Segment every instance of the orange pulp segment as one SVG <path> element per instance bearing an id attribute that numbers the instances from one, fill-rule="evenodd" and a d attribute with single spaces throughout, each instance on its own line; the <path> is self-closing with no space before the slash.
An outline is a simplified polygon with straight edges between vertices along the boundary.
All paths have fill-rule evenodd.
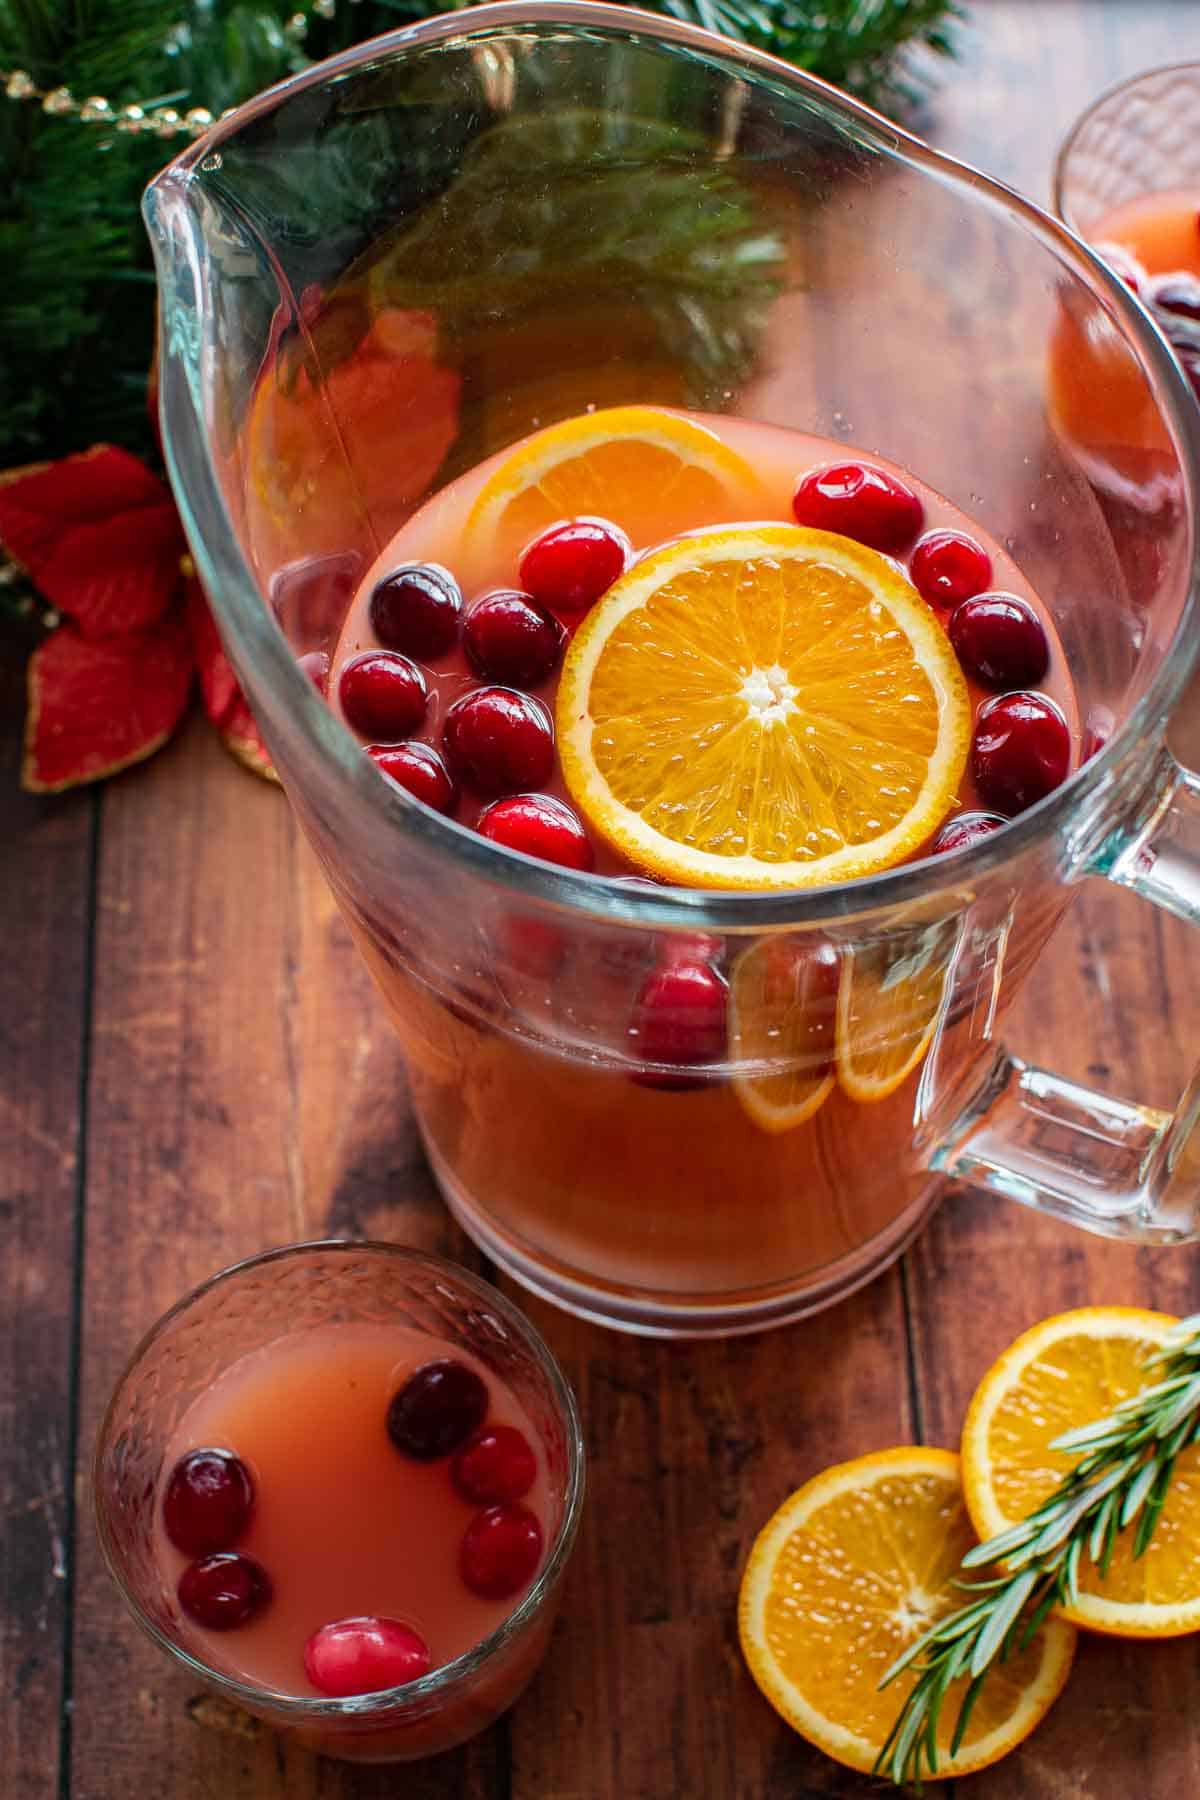
<path id="1" fill-rule="evenodd" d="M 738 1616 L 740 1641 L 752 1676 L 770 1703 L 801 1735 L 846 1766 L 869 1773 L 917 1676 L 911 1666 L 881 1691 L 879 1683 L 895 1661 L 930 1625 L 963 1603 L 962 1591 L 953 1584 L 963 1555 L 976 1541 L 961 1497 L 958 1457 L 939 1448 L 905 1447 L 881 1451 L 826 1470 L 788 1498 L 758 1535 L 742 1579 Z M 1051 1620 L 1028 1647 L 990 1673 L 977 1698 L 959 1753 L 951 1760 L 949 1749 L 968 1675 L 948 1687 L 937 1730 L 938 1778 L 982 1769 L 1016 1746 L 1041 1720 L 1067 1680 L 1076 1633 L 1061 1621 Z"/>
<path id="2" fill-rule="evenodd" d="M 1043 1501 L 1078 1458 L 1048 1448 L 1059 1435 L 1105 1417 L 1119 1403 L 1161 1378 L 1161 1369 L 1147 1368 L 1147 1359 L 1166 1343 L 1176 1320 L 1162 1313 L 1118 1306 L 1081 1308 L 1046 1319 L 1018 1338 L 986 1374 L 971 1403 L 962 1434 L 964 1489 L 973 1524 L 983 1539 L 1009 1529 Z M 1119 1532 L 1110 1565 L 1104 1577 L 1086 1555 L 1080 1560 L 1078 1603 L 1062 1609 L 1063 1616 L 1087 1628 L 1125 1637 L 1169 1637 L 1200 1629 L 1200 1446 L 1192 1444 L 1179 1453 L 1160 1520 L 1143 1556 L 1133 1559 L 1133 1526 Z"/>
<path id="3" fill-rule="evenodd" d="M 885 557 L 841 536 L 794 526 L 747 525 L 694 532 L 636 561 L 586 616 L 565 657 L 555 711 L 562 770 L 572 797 L 600 836 L 633 864 L 681 886 L 764 890 L 809 887 L 876 873 L 910 856 L 940 823 L 954 800 L 967 757 L 971 720 L 967 685 L 944 632 L 932 611 Z"/>

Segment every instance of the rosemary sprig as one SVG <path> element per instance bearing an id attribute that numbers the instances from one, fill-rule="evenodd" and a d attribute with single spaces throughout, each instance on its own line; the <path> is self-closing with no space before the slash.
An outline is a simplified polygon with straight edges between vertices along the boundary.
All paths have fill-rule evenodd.
<path id="1" fill-rule="evenodd" d="M 972 1597 L 926 1632 L 888 1670 L 881 1687 L 914 1665 L 918 1676 L 880 1752 L 874 1770 L 899 1786 L 911 1782 L 920 1793 L 923 1774 L 938 1771 L 937 1730 L 948 1688 L 959 1676 L 970 1676 L 958 1713 L 949 1755 L 960 1749 L 975 1702 L 991 1668 L 1030 1644 L 1053 1607 L 1076 1598 L 1080 1567 L 1086 1555 L 1104 1579 L 1119 1535 L 1133 1525 L 1133 1556 L 1140 1557 L 1149 1545 L 1165 1503 L 1177 1457 L 1185 1447 L 1200 1440 L 1200 1313 L 1180 1321 L 1146 1366 L 1159 1371 L 1159 1379 L 1119 1405 L 1109 1416 L 1060 1436 L 1049 1448 L 1081 1457 L 1052 1494 L 1020 1524 L 969 1551 L 960 1566 L 967 1575 L 988 1565 L 1001 1565 L 996 1577 L 958 1582 Z"/>

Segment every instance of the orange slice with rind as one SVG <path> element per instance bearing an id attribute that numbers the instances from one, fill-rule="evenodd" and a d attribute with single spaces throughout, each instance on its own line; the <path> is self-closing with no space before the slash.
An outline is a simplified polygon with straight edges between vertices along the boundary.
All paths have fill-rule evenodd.
<path id="1" fill-rule="evenodd" d="M 469 514 L 464 536 L 468 545 L 487 546 L 491 561 L 514 559 L 533 536 L 562 519 L 583 515 L 603 517 L 625 529 L 636 547 L 651 544 L 705 523 L 757 516 L 765 508 L 761 486 L 753 468 L 711 429 L 669 409 L 626 405 L 579 415 L 540 431 L 514 447 L 485 482 Z"/>
<path id="2" fill-rule="evenodd" d="M 1049 1496 L 1078 1458 L 1048 1446 L 1066 1432 L 1103 1419 L 1120 1403 L 1161 1378 L 1162 1370 L 1147 1367 L 1147 1360 L 1166 1345 L 1177 1320 L 1163 1313 L 1119 1306 L 1081 1308 L 1045 1319 L 1018 1338 L 985 1375 L 970 1404 L 962 1437 L 964 1494 L 976 1531 L 985 1539 L 1010 1529 Z M 1080 1559 L 1077 1602 L 1059 1609 L 1063 1617 L 1089 1629 L 1117 1636 L 1163 1638 L 1200 1630 L 1200 1446 L 1193 1444 L 1179 1452 L 1158 1524 L 1142 1557 L 1134 1558 L 1132 1526 L 1118 1533 L 1109 1567 L 1103 1575 L 1087 1555 Z"/>
<path id="3" fill-rule="evenodd" d="M 690 533 L 636 561 L 583 619 L 564 660 L 555 713 L 562 770 L 572 797 L 598 834 L 622 857 L 663 880 L 705 888 L 780 890 L 822 885 L 877 873 L 912 855 L 951 809 L 965 766 L 972 724 L 967 685 L 938 618 L 888 559 L 839 535 L 783 524 L 711 528 Z"/>
<path id="4" fill-rule="evenodd" d="M 739 1071 L 733 1081 L 734 1092 L 749 1117 L 765 1132 L 776 1134 L 794 1130 L 817 1113 L 835 1086 L 834 1049 L 840 957 L 828 942 L 789 936 L 762 939 L 742 952 L 731 973 L 729 1011 L 731 1056 Z"/>
<path id="5" fill-rule="evenodd" d="M 837 1067 L 839 1084 L 849 1097 L 861 1103 L 879 1102 L 894 1093 L 924 1060 L 936 1032 L 959 933 L 959 921 L 942 918 L 845 951 L 837 1017 Z"/>
<path id="6" fill-rule="evenodd" d="M 955 1581 L 963 1555 L 976 1541 L 962 1498 L 958 1458 L 946 1450 L 902 1446 L 828 1468 L 787 1499 L 758 1535 L 742 1578 L 738 1615 L 739 1637 L 751 1675 L 769 1702 L 804 1738 L 847 1767 L 869 1774 L 918 1675 L 910 1666 L 881 1690 L 883 1676 L 927 1628 L 964 1603 Z M 979 1691 L 958 1754 L 949 1754 L 967 1674 L 948 1687 L 937 1726 L 938 1779 L 969 1773 L 994 1763 L 1028 1736 L 1058 1697 L 1070 1670 L 1077 1635 L 1068 1624 L 1051 1619 L 1028 1646 L 992 1671 Z"/>

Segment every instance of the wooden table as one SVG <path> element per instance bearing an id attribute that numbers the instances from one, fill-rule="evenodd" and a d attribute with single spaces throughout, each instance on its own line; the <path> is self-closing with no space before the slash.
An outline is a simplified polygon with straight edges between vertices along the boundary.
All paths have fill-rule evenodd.
<path id="1" fill-rule="evenodd" d="M 14 1800 L 384 1800 L 788 1800 L 874 1791 L 793 1737 L 762 1701 L 740 1664 L 732 1615 L 738 1572 L 754 1532 L 785 1493 L 826 1463 L 905 1439 L 952 1445 L 974 1380 L 1014 1334 L 1045 1313 L 1095 1300 L 1187 1310 L 1200 1305 L 1197 1252 L 1116 1248 L 987 1198 L 953 1194 L 906 1262 L 834 1312 L 764 1339 L 679 1347 L 627 1340 L 530 1306 L 576 1383 L 588 1428 L 591 1496 L 553 1652 L 533 1688 L 508 1719 L 463 1751 L 401 1773 L 320 1763 L 204 1703 L 135 1631 L 101 1567 L 88 1516 L 87 1461 L 102 1407 L 132 1343 L 168 1302 L 216 1267 L 275 1243 L 322 1234 L 365 1234 L 417 1242 L 475 1261 L 441 1208 L 412 1130 L 398 1048 L 283 798 L 240 771 L 198 719 L 154 762 L 96 792 L 37 802 L 16 789 L 19 668 L 3 664 L 7 751 L 0 777 L 0 1617 L 0 1793 Z M 1195 0 L 978 0 L 961 61 L 934 102 L 928 128 L 940 143 L 1044 200 L 1055 139 L 1091 95 L 1125 74 L 1200 52 Z M 1058 936 L 1011 1036 L 1046 1063 L 1160 1105 L 1174 1102 L 1198 1048 L 1200 961 L 1182 929 L 1098 885 L 1087 892 Z M 1200 1793 L 1200 1654 L 1194 1641 L 1147 1647 L 1092 1639 L 1056 1712 L 1022 1752 L 962 1788 L 976 1800 L 1182 1800 Z"/>

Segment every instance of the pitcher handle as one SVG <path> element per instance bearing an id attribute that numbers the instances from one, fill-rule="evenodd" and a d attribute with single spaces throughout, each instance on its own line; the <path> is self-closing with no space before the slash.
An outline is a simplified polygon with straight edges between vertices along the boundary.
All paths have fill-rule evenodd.
<path id="1" fill-rule="evenodd" d="M 1200 1238 L 1200 1069 L 1193 1076 L 1174 1113 L 1105 1096 L 1001 1050 L 987 1082 L 930 1158 L 935 1169 L 1112 1238 L 1146 1244 L 1179 1243 Z M 1135 835 L 1122 830 L 1110 835 L 1079 872 L 1101 876 L 1200 928 L 1200 777 L 1180 766 L 1164 747 L 1157 801 Z"/>

